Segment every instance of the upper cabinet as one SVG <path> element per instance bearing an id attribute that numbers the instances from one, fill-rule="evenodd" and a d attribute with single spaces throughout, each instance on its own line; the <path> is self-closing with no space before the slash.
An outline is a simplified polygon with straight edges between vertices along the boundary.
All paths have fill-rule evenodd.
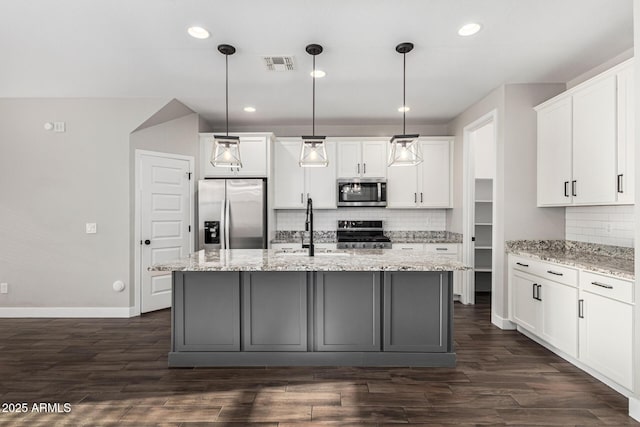
<path id="1" fill-rule="evenodd" d="M 451 166 L 453 145 L 451 139 L 425 137 L 420 139 L 420 146 L 424 161 L 417 166 L 389 167 L 387 171 L 387 208 L 451 208 L 451 180 L 452 170 Z"/>
<path id="2" fill-rule="evenodd" d="M 537 193 L 539 206 L 634 204 L 633 193 L 633 135 L 634 131 L 633 108 L 633 67 L 631 59 L 607 71 L 536 107 L 538 119 L 538 186 Z"/>
<path id="3" fill-rule="evenodd" d="M 359 141 L 346 140 L 337 142 L 337 161 L 338 165 L 337 174 L 337 178 L 371 177 L 382 178 L 386 177 L 387 167 L 387 146 L 389 142 L 384 140 L 372 141 Z"/>
<path id="4" fill-rule="evenodd" d="M 275 184 L 274 195 L 275 199 L 274 204 L 274 209 L 306 209 L 307 198 L 312 197 L 314 209 L 336 209 L 337 205 L 336 188 L 336 142 L 330 141 L 325 142 L 329 163 L 327 167 L 300 167 L 298 162 L 301 148 L 301 142 L 298 138 L 290 140 L 279 140 L 274 145 L 274 176 Z"/>
<path id="5" fill-rule="evenodd" d="M 230 135 L 236 135 L 240 137 L 240 155 L 242 163 L 242 168 L 236 168 L 214 167 L 210 161 L 214 145 L 213 138 L 214 133 L 200 133 L 201 170 L 202 177 L 267 177 L 268 165 L 269 147 L 273 138 L 273 134 L 268 133 L 262 134 L 252 134 L 234 133 Z"/>

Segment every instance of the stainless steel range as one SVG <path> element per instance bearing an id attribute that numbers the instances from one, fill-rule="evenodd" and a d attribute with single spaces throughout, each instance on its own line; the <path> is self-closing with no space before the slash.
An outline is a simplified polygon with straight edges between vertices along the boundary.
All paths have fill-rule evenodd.
<path id="1" fill-rule="evenodd" d="M 361 249 L 390 249 L 392 245 L 389 238 L 383 234 L 382 221 L 358 221 L 338 220 L 337 239 L 337 249 L 350 249 L 354 248 Z"/>

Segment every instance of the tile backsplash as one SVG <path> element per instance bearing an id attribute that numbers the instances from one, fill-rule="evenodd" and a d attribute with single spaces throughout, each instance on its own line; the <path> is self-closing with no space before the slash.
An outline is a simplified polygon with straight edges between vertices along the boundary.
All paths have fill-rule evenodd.
<path id="1" fill-rule="evenodd" d="M 635 230 L 634 217 L 634 206 L 590 206 L 586 207 L 566 207 L 566 219 L 565 238 L 569 240 L 610 245 L 629 247 L 634 247 L 634 234 Z"/>
<path id="2" fill-rule="evenodd" d="M 391 231 L 409 230 L 418 231 L 444 231 L 446 227 L 446 210 L 440 209 L 394 209 L 372 208 L 342 208 L 333 210 L 314 210 L 314 230 L 336 230 L 338 220 L 383 220 L 383 229 Z M 277 210 L 276 215 L 276 230 L 304 230 L 305 210 Z"/>

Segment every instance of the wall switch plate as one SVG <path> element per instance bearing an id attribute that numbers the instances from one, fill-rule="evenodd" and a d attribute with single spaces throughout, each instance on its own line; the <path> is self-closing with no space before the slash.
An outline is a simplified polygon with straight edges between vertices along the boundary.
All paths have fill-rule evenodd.
<path id="1" fill-rule="evenodd" d="M 53 125 L 53 131 L 56 132 L 64 132 L 66 131 L 66 127 L 65 122 L 54 122 Z"/>
<path id="2" fill-rule="evenodd" d="M 86 223 L 86 234 L 96 234 L 97 232 L 97 224 L 95 223 Z"/>
<path id="3" fill-rule="evenodd" d="M 8 283 L 0 283 L 0 294 L 7 294 L 8 292 Z"/>

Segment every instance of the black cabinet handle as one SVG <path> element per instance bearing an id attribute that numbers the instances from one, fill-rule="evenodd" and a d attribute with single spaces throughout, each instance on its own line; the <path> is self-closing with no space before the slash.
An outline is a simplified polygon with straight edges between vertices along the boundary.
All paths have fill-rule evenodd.
<path id="1" fill-rule="evenodd" d="M 566 197 L 570 197 L 568 193 L 568 187 L 569 181 L 565 181 L 564 184 L 564 196 Z"/>
<path id="2" fill-rule="evenodd" d="M 563 273 L 561 273 L 555 272 L 551 270 L 547 270 L 547 273 L 552 274 L 558 276 L 563 276 Z"/>
<path id="3" fill-rule="evenodd" d="M 421 191 L 420 196 L 421 194 L 420 199 L 421 203 L 423 203 L 423 194 Z"/>
<path id="4" fill-rule="evenodd" d="M 577 182 L 578 181 L 574 180 L 572 182 L 572 194 L 573 196 L 577 196 Z"/>
<path id="5" fill-rule="evenodd" d="M 613 286 L 611 285 L 605 284 L 600 282 L 594 281 L 595 282 L 591 282 L 591 284 L 607 289 L 613 289 Z"/>
<path id="6" fill-rule="evenodd" d="M 360 163 L 358 163 L 357 166 L 357 173 L 360 174 Z"/>
<path id="7" fill-rule="evenodd" d="M 617 192 L 620 193 L 624 193 L 622 186 L 622 182 L 623 174 L 618 174 L 617 177 Z"/>
<path id="8" fill-rule="evenodd" d="M 527 264 L 522 263 L 518 262 L 516 262 L 517 265 L 525 267 L 529 267 L 529 265 Z"/>
<path id="9" fill-rule="evenodd" d="M 366 163 L 363 163 L 363 174 L 366 174 Z"/>
<path id="10" fill-rule="evenodd" d="M 541 285 L 537 285 L 538 291 L 537 295 L 537 299 L 538 301 L 542 301 L 541 294 Z"/>
<path id="11" fill-rule="evenodd" d="M 436 250 L 439 251 L 446 251 L 449 249 L 441 247 L 436 247 Z"/>
<path id="12" fill-rule="evenodd" d="M 533 283 L 532 286 L 532 291 L 533 295 L 532 298 L 537 300 L 536 292 L 537 286 L 537 284 Z"/>
<path id="13" fill-rule="evenodd" d="M 580 318 L 584 318 L 584 301 L 583 299 L 579 299 L 578 304 L 578 317 Z"/>
<path id="14" fill-rule="evenodd" d="M 414 193 L 414 203 L 417 203 L 417 193 Z"/>
<path id="15" fill-rule="evenodd" d="M 146 245 L 150 245 L 151 241 L 147 239 L 147 240 L 144 241 L 145 246 Z"/>

